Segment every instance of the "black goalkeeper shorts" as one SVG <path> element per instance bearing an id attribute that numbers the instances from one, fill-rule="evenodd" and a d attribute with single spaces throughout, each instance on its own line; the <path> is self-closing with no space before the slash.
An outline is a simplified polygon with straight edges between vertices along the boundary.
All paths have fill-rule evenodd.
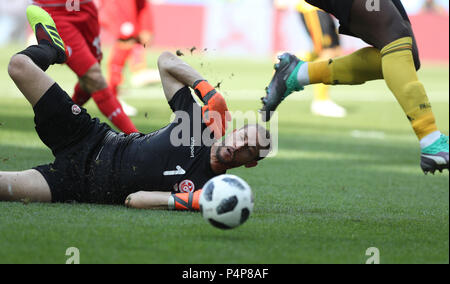
<path id="1" fill-rule="evenodd" d="M 335 16 L 339 21 L 340 24 L 339 33 L 354 36 L 350 31 L 349 25 L 351 18 L 351 12 L 353 4 L 353 1 L 363 1 L 361 0 L 307 0 L 305 1 Z M 409 18 L 400 0 L 391 0 L 405 21 L 409 21 Z"/>
<path id="2" fill-rule="evenodd" d="M 76 105 L 67 94 L 55 83 L 38 102 L 34 107 L 35 117 L 35 128 L 40 138 L 45 145 L 50 148 L 55 158 L 54 163 L 33 168 L 43 175 L 50 187 L 53 202 L 60 202 L 83 201 L 81 197 L 86 195 L 84 191 L 88 190 L 87 178 L 90 168 L 90 162 L 100 147 L 106 133 L 112 129 L 106 124 L 100 123 L 98 119 L 92 119 L 86 110 Z"/>

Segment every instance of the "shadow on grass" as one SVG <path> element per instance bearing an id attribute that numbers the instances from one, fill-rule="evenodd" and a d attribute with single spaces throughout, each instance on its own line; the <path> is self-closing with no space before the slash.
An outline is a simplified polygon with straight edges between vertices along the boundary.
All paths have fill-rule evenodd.
<path id="1" fill-rule="evenodd" d="M 0 170 L 5 171 L 15 171 L 31 169 L 33 167 L 44 164 L 48 164 L 54 161 L 54 157 L 52 155 L 50 150 L 46 149 L 44 144 L 42 148 L 19 146 L 0 145 Z"/>
<path id="2" fill-rule="evenodd" d="M 411 130 L 407 128 L 395 129 L 390 129 L 385 127 L 377 126 L 379 127 L 356 126 L 348 125 L 348 121 L 326 121 L 323 119 L 311 120 L 310 118 L 307 123 L 284 121 L 279 122 L 280 125 L 279 132 L 298 132 L 299 134 L 304 133 L 321 131 L 325 135 L 328 133 L 335 133 L 337 132 L 346 134 L 356 130 L 363 131 L 374 131 L 382 133 L 389 135 L 415 135 Z M 405 126 L 408 122 L 405 118 Z"/>
<path id="3" fill-rule="evenodd" d="M 0 118 L 0 123 L 2 124 L 0 127 L 0 144 L 3 139 L 7 140 L 10 137 L 8 136 L 10 132 L 14 132 L 33 133 L 34 131 L 34 125 L 33 116 L 21 116 L 17 115 L 11 116 L 3 114 Z"/>

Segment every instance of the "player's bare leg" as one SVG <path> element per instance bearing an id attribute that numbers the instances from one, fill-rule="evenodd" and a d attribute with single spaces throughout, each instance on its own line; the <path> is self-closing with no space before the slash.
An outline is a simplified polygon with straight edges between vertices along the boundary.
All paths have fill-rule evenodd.
<path id="1" fill-rule="evenodd" d="M 67 51 L 63 42 L 57 31 L 56 26 L 52 18 L 43 10 L 36 6 L 32 5 L 27 8 L 27 17 L 31 27 L 35 33 L 38 44 L 30 47 L 11 58 L 8 68 L 8 73 L 24 96 L 25 96 L 33 107 L 55 82 L 50 77 L 46 75 L 44 71 L 48 69 L 50 65 L 64 63 L 67 58 Z"/>
<path id="2" fill-rule="evenodd" d="M 42 97 L 56 82 L 43 72 L 51 65 L 66 62 L 67 54 L 64 44 L 58 34 L 54 23 L 51 17 L 39 7 L 31 5 L 27 10 L 27 16 L 31 26 L 36 35 L 37 41 L 39 45 L 31 46 L 18 54 L 12 57 L 8 66 L 8 73 L 19 89 L 33 107 L 37 104 Z M 51 193 L 48 185 L 43 176 L 35 170 L 29 170 L 21 172 L 0 172 L 0 200 L 16 201 L 23 199 L 27 199 L 31 201 L 51 202 Z"/>
<path id="3" fill-rule="evenodd" d="M 52 198 L 50 189 L 44 177 L 36 170 L 28 170 L 21 172 L 0 172 L 0 201 L 17 201 L 26 200 L 32 202 L 51 202 Z"/>
<path id="4" fill-rule="evenodd" d="M 10 76 L 14 82 L 21 92 L 30 103 L 34 107 L 40 99 L 55 82 L 53 79 L 52 79 L 37 66 L 30 58 L 26 56 L 21 54 L 17 54 L 12 57 L 9 64 L 8 68 L 8 72 Z"/>
<path id="5" fill-rule="evenodd" d="M 79 83 L 83 90 L 91 94 L 108 87 L 108 85 L 102 73 L 101 67 L 99 63 L 96 63 L 88 70 L 86 74 L 79 78 Z"/>

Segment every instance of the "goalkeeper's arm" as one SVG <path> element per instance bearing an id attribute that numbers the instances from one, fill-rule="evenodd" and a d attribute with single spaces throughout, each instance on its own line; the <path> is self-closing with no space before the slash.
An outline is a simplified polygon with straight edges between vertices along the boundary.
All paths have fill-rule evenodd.
<path id="1" fill-rule="evenodd" d="M 169 192 L 156 192 L 142 191 L 131 194 L 126 198 L 125 202 L 125 206 L 129 208 L 142 209 L 161 209 L 178 210 L 182 210 L 199 211 L 199 198 L 202 190 L 198 190 L 191 193 L 181 193 L 173 194 Z"/>

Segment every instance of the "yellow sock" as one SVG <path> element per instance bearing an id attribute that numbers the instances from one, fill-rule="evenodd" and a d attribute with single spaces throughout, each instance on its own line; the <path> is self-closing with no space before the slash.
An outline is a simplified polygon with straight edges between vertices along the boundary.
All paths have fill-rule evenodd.
<path id="1" fill-rule="evenodd" d="M 323 83 L 329 85 L 335 85 L 339 84 L 350 85 L 358 85 L 372 80 L 383 79 L 381 64 L 381 56 L 379 51 L 372 47 L 367 47 L 359 50 L 349 55 L 329 60 L 325 60 L 314 62 L 310 62 L 308 66 L 309 79 L 311 84 Z"/>
<path id="2" fill-rule="evenodd" d="M 412 52 L 412 37 L 405 37 L 391 43 L 381 50 L 382 62 L 382 68 L 385 81 L 411 122 L 413 128 L 418 138 L 421 139 L 431 133 L 438 130 L 436 124 L 434 115 L 424 87 L 418 79 L 414 63 Z"/>
<path id="3" fill-rule="evenodd" d="M 330 99 L 329 92 L 329 86 L 324 84 L 318 84 L 314 85 L 314 100 L 319 101 L 323 101 L 328 100 Z"/>

